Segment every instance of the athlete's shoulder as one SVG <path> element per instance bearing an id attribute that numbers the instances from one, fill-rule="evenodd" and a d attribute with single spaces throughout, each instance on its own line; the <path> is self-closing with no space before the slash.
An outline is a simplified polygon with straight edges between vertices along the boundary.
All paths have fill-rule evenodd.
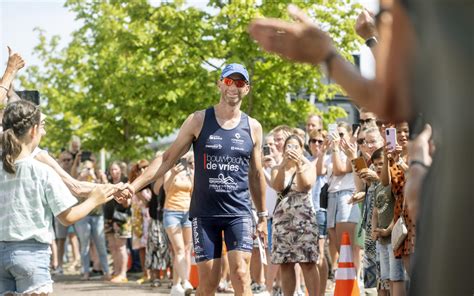
<path id="1" fill-rule="evenodd" d="M 249 120 L 250 127 L 254 130 L 262 130 L 262 127 L 259 121 L 256 119 L 250 116 L 248 116 Z"/>
<path id="2" fill-rule="evenodd" d="M 194 138 L 197 138 L 201 131 L 202 127 L 204 123 L 205 114 L 205 110 L 199 110 L 192 113 L 190 114 L 186 120 L 182 127 L 182 129 L 186 130 L 188 133 L 192 134 Z"/>
<path id="3" fill-rule="evenodd" d="M 194 126 L 195 128 L 196 124 L 202 123 L 204 120 L 205 114 L 205 110 L 199 110 L 190 114 L 187 118 L 185 123 L 188 125 Z"/>

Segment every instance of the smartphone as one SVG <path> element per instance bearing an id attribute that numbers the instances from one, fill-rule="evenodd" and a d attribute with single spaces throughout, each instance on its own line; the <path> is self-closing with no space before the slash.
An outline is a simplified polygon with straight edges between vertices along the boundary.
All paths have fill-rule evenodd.
<path id="1" fill-rule="evenodd" d="M 290 149 L 296 149 L 299 147 L 295 144 L 287 144 L 286 148 L 287 150 Z"/>
<path id="2" fill-rule="evenodd" d="M 330 123 L 332 124 L 328 124 L 328 133 L 329 137 L 333 138 L 332 137 L 331 135 L 335 133 L 337 134 L 337 124 L 335 123 Z"/>
<path id="3" fill-rule="evenodd" d="M 397 134 L 396 128 L 386 128 L 385 131 L 385 135 L 386 143 L 388 146 L 388 150 L 390 151 L 394 151 L 396 147 L 397 143 L 396 138 L 396 132 Z"/>
<path id="4" fill-rule="evenodd" d="M 91 160 L 91 154 L 93 154 L 89 151 L 82 151 L 81 154 L 81 162 L 84 162 L 88 160 Z"/>
<path id="5" fill-rule="evenodd" d="M 21 99 L 29 101 L 35 104 L 35 105 L 39 105 L 40 103 L 40 96 L 39 91 L 35 90 L 25 90 L 21 91 L 15 91 L 17 94 Z"/>
<path id="6" fill-rule="evenodd" d="M 352 134 L 354 135 L 356 131 L 359 127 L 360 130 L 360 124 L 358 123 L 354 123 L 356 124 L 352 124 Z"/>
<path id="7" fill-rule="evenodd" d="M 180 164 L 185 168 L 183 169 L 187 169 L 187 167 L 188 163 L 186 158 L 181 158 L 177 161 L 176 165 Z"/>
<path id="8" fill-rule="evenodd" d="M 263 148 L 263 155 L 266 156 L 267 156 L 271 154 L 270 147 L 268 145 L 264 145 Z"/>
<path id="9" fill-rule="evenodd" d="M 365 159 L 363 157 L 359 157 L 352 160 L 353 168 L 354 166 L 355 171 L 359 171 L 365 168 L 367 168 L 367 165 Z"/>

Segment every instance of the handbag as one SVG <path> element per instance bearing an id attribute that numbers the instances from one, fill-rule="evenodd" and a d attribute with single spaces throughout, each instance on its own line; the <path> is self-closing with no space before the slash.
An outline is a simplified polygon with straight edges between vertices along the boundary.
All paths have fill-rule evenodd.
<path id="1" fill-rule="evenodd" d="M 391 242 L 393 250 L 397 250 L 405 240 L 407 238 L 408 230 L 403 217 L 403 212 L 397 220 L 393 227 L 391 235 Z"/>
<path id="2" fill-rule="evenodd" d="M 328 205 L 328 191 L 329 185 L 330 184 L 326 183 L 321 187 L 320 196 L 320 208 L 325 209 L 327 209 Z"/>

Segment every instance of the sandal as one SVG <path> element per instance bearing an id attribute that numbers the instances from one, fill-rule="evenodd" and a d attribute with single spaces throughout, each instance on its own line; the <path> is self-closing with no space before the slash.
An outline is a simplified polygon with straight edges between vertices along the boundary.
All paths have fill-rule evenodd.
<path id="1" fill-rule="evenodd" d="M 128 281 L 129 280 L 125 277 L 117 276 L 115 277 L 113 277 L 110 281 L 110 282 L 115 283 L 127 283 Z"/>

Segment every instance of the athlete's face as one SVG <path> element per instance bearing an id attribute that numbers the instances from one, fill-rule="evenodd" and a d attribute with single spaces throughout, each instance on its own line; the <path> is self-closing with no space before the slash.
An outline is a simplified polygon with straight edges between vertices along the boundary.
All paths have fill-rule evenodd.
<path id="1" fill-rule="evenodd" d="M 221 80 L 217 83 L 221 93 L 221 100 L 230 105 L 231 106 L 235 106 L 240 104 L 244 96 L 247 95 L 250 90 L 250 85 L 246 84 L 242 87 L 237 87 L 235 81 L 245 79 L 241 74 L 235 73 L 227 77 L 234 81 L 231 85 L 228 85 Z"/>

